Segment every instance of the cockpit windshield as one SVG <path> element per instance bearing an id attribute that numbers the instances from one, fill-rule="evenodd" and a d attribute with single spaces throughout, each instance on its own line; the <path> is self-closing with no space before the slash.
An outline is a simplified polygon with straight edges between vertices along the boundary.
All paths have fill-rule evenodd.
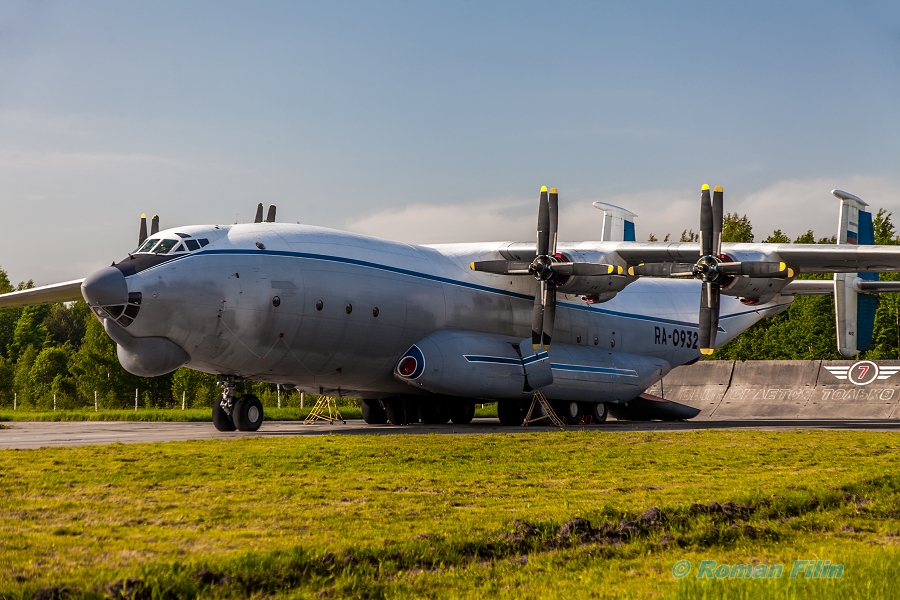
<path id="1" fill-rule="evenodd" d="M 174 248 L 178 243 L 179 245 L 180 240 L 163 239 L 153 250 L 153 254 L 166 254 Z"/>
<path id="2" fill-rule="evenodd" d="M 136 252 L 148 252 L 159 242 L 159 238 L 152 238 L 145 241 Z"/>
<path id="3" fill-rule="evenodd" d="M 194 251 L 204 247 L 209 244 L 208 238 L 190 239 L 169 239 L 151 238 L 147 240 L 136 250 L 132 254 L 140 253 L 167 254 Z M 188 234 L 176 234 L 183 238 L 188 238 Z M 181 244 L 182 240 L 185 243 Z"/>

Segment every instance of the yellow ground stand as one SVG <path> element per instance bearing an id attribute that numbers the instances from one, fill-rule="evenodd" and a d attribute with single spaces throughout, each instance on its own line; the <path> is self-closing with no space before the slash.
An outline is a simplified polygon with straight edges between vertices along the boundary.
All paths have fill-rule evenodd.
<path id="1" fill-rule="evenodd" d="M 346 423 L 337 406 L 335 397 L 325 396 L 321 396 L 307 417 L 303 422 L 305 424 L 313 424 L 320 420 L 325 421 L 331 424 L 338 420 L 345 424 Z"/>

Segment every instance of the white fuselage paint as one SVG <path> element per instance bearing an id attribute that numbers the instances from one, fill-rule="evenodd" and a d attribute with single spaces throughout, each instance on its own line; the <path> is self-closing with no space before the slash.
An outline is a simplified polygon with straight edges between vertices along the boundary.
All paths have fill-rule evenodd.
<path id="1" fill-rule="evenodd" d="M 528 277 L 511 277 L 472 272 L 467 265 L 473 261 L 501 258 L 498 243 L 417 246 L 311 226 L 263 223 L 226 226 L 189 226 L 165 231 L 153 237 L 173 237 L 176 231 L 210 239 L 210 245 L 127 277 L 129 292 L 142 292 L 141 314 L 127 330 L 132 336 L 164 336 L 185 349 L 191 358 L 188 367 L 209 373 L 230 374 L 256 380 L 293 385 L 313 393 L 321 390 L 376 397 L 409 392 L 409 386 L 391 376 L 397 360 L 413 344 L 430 333 L 444 329 L 458 329 L 530 338 L 535 279 Z M 664 360 L 674 367 L 700 357 L 698 350 L 681 342 L 680 333 L 696 334 L 700 287 L 696 280 L 638 279 L 609 302 L 591 305 L 574 296 L 559 295 L 553 342 L 598 346 Z M 791 298 L 778 296 L 767 304 L 748 308 L 733 297 L 722 296 L 718 347 L 763 318 L 785 310 Z M 616 243 L 560 244 L 560 251 L 577 260 L 613 262 L 603 249 Z"/>

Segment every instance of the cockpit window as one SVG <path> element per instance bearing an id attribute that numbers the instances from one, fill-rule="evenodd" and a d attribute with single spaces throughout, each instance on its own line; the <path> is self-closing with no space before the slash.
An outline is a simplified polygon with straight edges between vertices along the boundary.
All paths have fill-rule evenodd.
<path id="1" fill-rule="evenodd" d="M 198 250 L 200 246 L 199 245 L 197 241 L 192 239 L 185 240 L 185 244 L 190 251 Z"/>
<path id="2" fill-rule="evenodd" d="M 180 245 L 174 249 L 172 253 L 183 252 L 185 251 L 185 249 L 184 245 Z"/>
<path id="3" fill-rule="evenodd" d="M 145 241 L 144 244 L 135 252 L 148 252 L 159 242 L 159 238 L 152 238 Z"/>
<path id="4" fill-rule="evenodd" d="M 153 254 L 166 254 L 170 252 L 179 242 L 179 240 L 163 239 L 153 250 Z"/>

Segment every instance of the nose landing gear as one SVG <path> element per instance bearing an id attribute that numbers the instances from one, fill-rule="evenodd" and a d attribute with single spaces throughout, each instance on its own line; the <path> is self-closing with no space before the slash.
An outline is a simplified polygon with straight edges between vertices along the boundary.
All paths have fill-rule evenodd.
<path id="1" fill-rule="evenodd" d="M 228 432 L 237 430 L 242 431 L 257 431 L 262 423 L 263 419 L 263 408 L 259 399 L 251 394 L 246 394 L 235 400 L 235 377 L 231 375 L 226 375 L 219 378 L 219 383 L 223 388 L 222 396 L 213 402 L 212 419 L 217 431 Z"/>

